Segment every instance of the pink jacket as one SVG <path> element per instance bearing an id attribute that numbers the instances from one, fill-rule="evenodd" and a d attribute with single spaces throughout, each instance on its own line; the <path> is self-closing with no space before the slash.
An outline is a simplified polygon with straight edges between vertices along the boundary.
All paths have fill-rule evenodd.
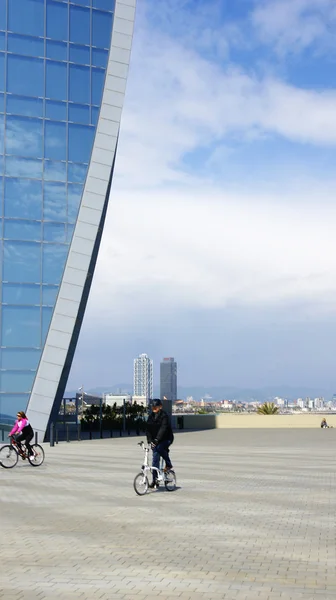
<path id="1" fill-rule="evenodd" d="M 12 435 L 16 433 L 21 433 L 21 432 L 25 426 L 29 425 L 29 423 L 28 419 L 23 419 L 19 420 L 21 421 L 17 420 L 9 435 Z"/>

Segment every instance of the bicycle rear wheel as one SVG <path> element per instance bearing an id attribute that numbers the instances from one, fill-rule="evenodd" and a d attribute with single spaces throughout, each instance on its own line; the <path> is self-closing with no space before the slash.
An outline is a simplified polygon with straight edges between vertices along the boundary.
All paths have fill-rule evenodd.
<path id="1" fill-rule="evenodd" d="M 141 496 L 146 494 L 148 490 L 149 484 L 147 476 L 142 473 L 141 471 L 135 478 L 133 484 L 134 489 L 137 494 Z"/>
<path id="2" fill-rule="evenodd" d="M 5 468 L 11 468 L 15 467 L 18 461 L 18 455 L 16 451 L 13 446 L 9 445 L 6 445 L 1 447 L 0 452 L 0 465 Z"/>
<path id="3" fill-rule="evenodd" d="M 176 488 L 176 476 L 174 471 L 172 469 L 165 474 L 165 486 L 166 490 L 170 492 L 175 490 Z"/>
<path id="4" fill-rule="evenodd" d="M 38 444 L 34 444 L 31 446 L 34 453 L 34 456 L 28 456 L 29 463 L 33 466 L 36 467 L 41 465 L 44 461 L 44 457 L 45 457 L 43 448 Z"/>

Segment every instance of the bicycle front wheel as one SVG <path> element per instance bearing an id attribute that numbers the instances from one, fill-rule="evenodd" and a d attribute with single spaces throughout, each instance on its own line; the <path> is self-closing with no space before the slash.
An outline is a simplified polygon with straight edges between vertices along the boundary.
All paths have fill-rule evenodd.
<path id="1" fill-rule="evenodd" d="M 45 457 L 43 448 L 39 444 L 35 444 L 31 446 L 34 453 L 34 456 L 29 456 L 28 458 L 30 465 L 36 467 L 41 465 L 44 461 L 44 457 Z"/>
<path id="2" fill-rule="evenodd" d="M 172 470 L 170 471 L 168 471 L 165 475 L 165 487 L 167 491 L 174 491 L 176 488 L 176 476 L 174 471 Z"/>
<path id="3" fill-rule="evenodd" d="M 141 496 L 146 494 L 148 490 L 149 484 L 148 478 L 145 474 L 141 472 L 135 477 L 133 485 L 134 489 L 137 494 Z"/>
<path id="4" fill-rule="evenodd" d="M 1 447 L 0 452 L 0 465 L 5 468 L 11 468 L 15 467 L 18 461 L 18 455 L 16 451 L 13 446 L 9 445 L 6 445 Z"/>

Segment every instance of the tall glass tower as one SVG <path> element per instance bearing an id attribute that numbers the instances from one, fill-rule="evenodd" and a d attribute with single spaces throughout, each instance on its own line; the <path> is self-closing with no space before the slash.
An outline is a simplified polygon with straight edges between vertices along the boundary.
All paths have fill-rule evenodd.
<path id="1" fill-rule="evenodd" d="M 131 49 L 136 0 L 0 0 L 0 107 L 1 293 L 0 422 L 10 421 L 19 409 L 27 411 L 33 425 L 43 436 L 63 396 L 90 288 L 105 219 L 111 184 Z"/>
<path id="2" fill-rule="evenodd" d="M 149 358 L 147 354 L 140 354 L 138 358 L 134 359 L 134 395 L 146 397 L 147 402 L 153 398 L 153 361 Z"/>

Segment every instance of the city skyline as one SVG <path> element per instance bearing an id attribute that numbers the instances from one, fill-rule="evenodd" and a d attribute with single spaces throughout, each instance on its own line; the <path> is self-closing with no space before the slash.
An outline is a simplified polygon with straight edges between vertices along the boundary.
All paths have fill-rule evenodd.
<path id="1" fill-rule="evenodd" d="M 119 153 L 116 186 L 120 202 L 111 209 L 71 380 L 74 387 L 84 373 L 92 372 L 88 384 L 109 380 L 109 360 L 116 366 L 117 380 L 129 381 L 127 364 L 144 348 L 157 363 L 167 352 L 178 356 L 182 383 L 261 387 L 281 385 L 335 388 L 334 341 L 336 335 L 334 202 L 336 181 L 333 159 L 336 142 L 336 92 L 334 80 L 335 22 L 333 3 L 298 0 L 185 2 L 143 0 L 138 8 L 135 35 L 135 50 L 122 126 L 124 134 Z"/>

